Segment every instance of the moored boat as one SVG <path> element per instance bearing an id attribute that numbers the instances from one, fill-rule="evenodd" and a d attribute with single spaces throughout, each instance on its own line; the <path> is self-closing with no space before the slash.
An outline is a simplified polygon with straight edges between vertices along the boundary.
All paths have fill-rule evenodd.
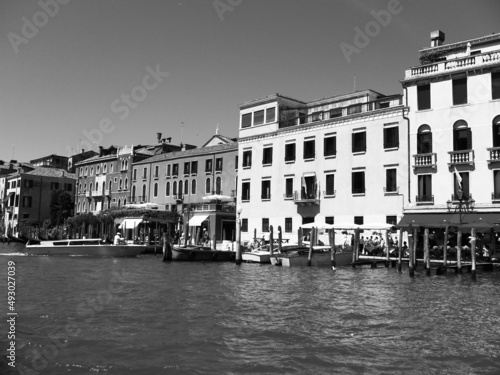
<path id="1" fill-rule="evenodd" d="M 270 252 L 261 248 L 257 248 L 250 251 L 244 252 L 242 254 L 242 261 L 250 263 L 271 263 L 270 256 Z"/>
<path id="2" fill-rule="evenodd" d="M 309 248 L 304 246 L 295 248 L 281 254 L 277 254 L 271 258 L 271 264 L 280 265 L 287 267 L 308 266 L 308 262 Z M 328 267 L 332 266 L 331 254 L 329 246 L 314 246 L 311 261 L 311 266 L 316 267 Z M 352 251 L 346 251 L 344 252 L 336 252 L 334 255 L 335 267 L 347 265 L 352 262 Z"/>
<path id="3" fill-rule="evenodd" d="M 235 261 L 235 251 L 223 250 L 214 250 L 209 247 L 201 246 L 190 245 L 182 246 L 174 245 L 172 248 L 172 260 L 183 261 Z"/>
<path id="4" fill-rule="evenodd" d="M 96 239 L 70 239 L 50 241 L 42 241 L 40 244 L 26 245 L 25 250 L 26 253 L 32 255 L 59 255 L 82 256 L 122 257 L 133 257 L 145 251 L 145 245 L 133 245 L 125 244 L 113 245 L 105 242 L 99 238 Z"/>

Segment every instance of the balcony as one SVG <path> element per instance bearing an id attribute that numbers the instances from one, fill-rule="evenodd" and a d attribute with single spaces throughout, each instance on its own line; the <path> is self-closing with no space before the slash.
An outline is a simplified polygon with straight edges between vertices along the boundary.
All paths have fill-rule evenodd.
<path id="1" fill-rule="evenodd" d="M 472 165 L 474 164 L 474 154 L 473 150 L 463 150 L 459 151 L 452 151 L 447 153 L 450 155 L 450 162 L 447 164 L 450 166 L 457 165 L 461 165 L 465 164 Z"/>
<path id="2" fill-rule="evenodd" d="M 436 168 L 436 153 L 427 153 L 425 154 L 419 154 L 413 155 L 414 159 L 414 162 L 413 169 L 424 167 Z"/>
<path id="3" fill-rule="evenodd" d="M 417 195 L 415 200 L 417 205 L 433 205 L 434 203 L 434 196 L 432 195 Z"/>
<path id="4" fill-rule="evenodd" d="M 199 204 L 191 205 L 191 210 L 194 212 L 204 212 L 209 211 L 226 212 L 235 213 L 236 209 L 234 205 L 230 205 L 223 203 L 208 203 L 206 204 Z"/>
<path id="5" fill-rule="evenodd" d="M 104 191 L 104 195 L 107 196 L 111 196 L 111 190 L 109 189 L 105 189 Z"/>
<path id="6" fill-rule="evenodd" d="M 91 191 L 86 191 L 85 194 L 86 197 L 89 198 L 92 196 Z"/>
<path id="7" fill-rule="evenodd" d="M 495 51 L 486 53 L 472 56 L 461 57 L 456 59 L 439 62 L 410 68 L 405 70 L 405 80 L 407 80 L 429 76 L 445 74 L 449 74 L 455 71 L 470 69 L 476 69 L 500 63 L 500 51 Z"/>
<path id="8" fill-rule="evenodd" d="M 173 196 L 177 202 L 182 202 L 183 200 L 183 194 L 181 193 L 180 193 L 173 195 Z"/>
<path id="9" fill-rule="evenodd" d="M 490 148 L 487 148 L 490 154 L 490 159 L 489 157 L 488 164 L 490 164 L 496 162 L 500 162 L 500 147 L 494 147 Z"/>
<path id="10" fill-rule="evenodd" d="M 320 198 L 319 193 L 313 192 L 308 193 L 304 194 L 298 191 L 296 191 L 295 190 L 293 199 L 295 204 L 302 205 L 319 205 L 320 203 Z"/>

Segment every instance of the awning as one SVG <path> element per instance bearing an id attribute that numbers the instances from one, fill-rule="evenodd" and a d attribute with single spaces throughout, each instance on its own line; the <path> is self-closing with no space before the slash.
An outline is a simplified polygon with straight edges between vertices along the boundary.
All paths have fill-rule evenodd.
<path id="1" fill-rule="evenodd" d="M 408 227 L 410 223 L 414 226 L 431 227 L 443 228 L 447 226 L 459 226 L 461 222 L 463 228 L 492 228 L 500 226 L 500 213 L 484 213 L 474 212 L 462 214 L 461 220 L 459 213 L 406 213 L 397 225 L 399 227 Z"/>
<path id="2" fill-rule="evenodd" d="M 127 218 L 129 219 L 124 219 L 122 223 L 119 226 L 120 229 L 134 229 L 144 220 L 141 218 Z"/>
<path id="3" fill-rule="evenodd" d="M 201 226 L 202 222 L 206 220 L 208 216 L 209 215 L 198 215 L 200 216 L 195 216 L 190 219 L 188 223 L 188 224 L 190 227 Z"/>

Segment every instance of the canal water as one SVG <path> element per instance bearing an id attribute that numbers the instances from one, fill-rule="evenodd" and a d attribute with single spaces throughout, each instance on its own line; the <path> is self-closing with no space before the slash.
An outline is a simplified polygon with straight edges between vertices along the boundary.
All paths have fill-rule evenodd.
<path id="1" fill-rule="evenodd" d="M 500 272 L 479 272 L 474 283 L 468 273 L 429 276 L 417 271 L 414 279 L 410 278 L 406 268 L 399 274 L 395 268 L 340 268 L 335 272 L 326 268 L 284 268 L 267 265 L 222 263 L 163 263 L 160 256 L 144 255 L 132 259 L 68 257 L 24 256 L 18 254 L 19 246 L 0 244 L 1 306 L 2 321 L 0 342 L 2 353 L 1 374 L 166 374 L 500 374 Z M 6 355 L 9 348 L 8 331 L 7 274 L 9 260 L 15 264 L 15 310 L 16 372 L 9 372 Z"/>

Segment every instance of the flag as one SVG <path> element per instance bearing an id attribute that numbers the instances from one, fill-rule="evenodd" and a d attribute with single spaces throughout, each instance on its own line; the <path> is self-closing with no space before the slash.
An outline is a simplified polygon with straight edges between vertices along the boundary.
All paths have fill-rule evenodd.
<path id="1" fill-rule="evenodd" d="M 456 168 L 456 166 L 454 166 L 454 175 L 455 173 L 456 180 L 459 190 L 463 190 L 462 183 L 462 179 Z"/>
<path id="2" fill-rule="evenodd" d="M 307 194 L 307 185 L 305 181 L 305 178 L 303 177 L 301 177 L 302 187 L 304 188 L 305 194 L 306 196 Z"/>

